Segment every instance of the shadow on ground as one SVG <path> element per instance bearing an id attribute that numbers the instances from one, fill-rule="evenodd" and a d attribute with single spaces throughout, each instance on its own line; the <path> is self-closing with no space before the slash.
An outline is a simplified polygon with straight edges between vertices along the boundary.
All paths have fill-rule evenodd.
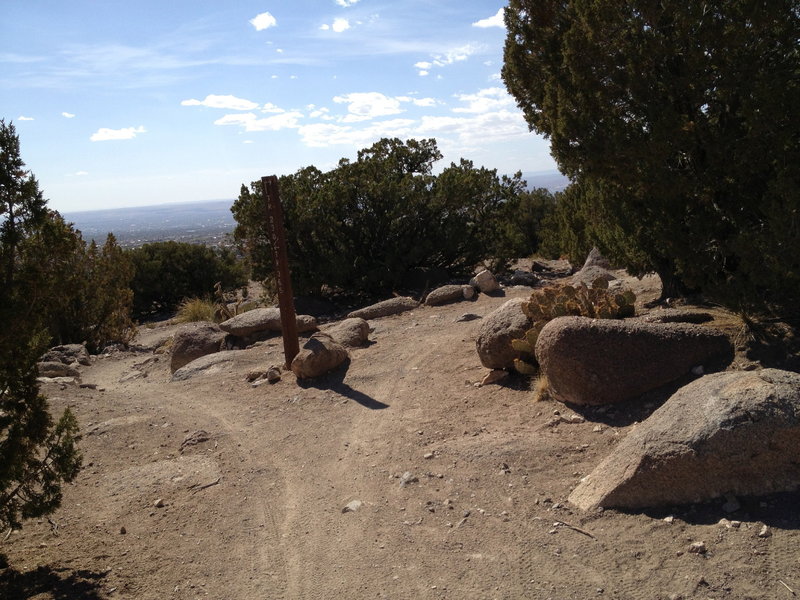
<path id="1" fill-rule="evenodd" d="M 102 589 L 106 574 L 83 570 L 75 570 L 45 566 L 41 566 L 34 570 L 23 572 L 10 568 L 0 570 L 0 598 L 11 600 L 22 600 L 39 596 L 61 600 L 91 600 L 107 598 Z"/>
<path id="2" fill-rule="evenodd" d="M 349 358 L 343 365 L 334 371 L 323 376 L 312 379 L 298 379 L 297 383 L 299 387 L 306 389 L 310 388 L 324 390 L 330 390 L 344 397 L 354 401 L 367 408 L 374 410 L 389 408 L 389 405 L 382 402 L 364 393 L 349 386 L 344 380 L 350 365 Z"/>

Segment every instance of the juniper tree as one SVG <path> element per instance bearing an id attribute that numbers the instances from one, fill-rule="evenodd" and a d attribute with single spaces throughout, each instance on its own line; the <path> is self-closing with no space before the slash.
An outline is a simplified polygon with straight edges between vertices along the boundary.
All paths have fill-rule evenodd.
<path id="1" fill-rule="evenodd" d="M 0 264 L 2 268 L 2 285 L 0 289 L 0 528 L 21 527 L 21 520 L 50 513 L 58 507 L 62 499 L 61 484 L 73 480 L 80 468 L 80 455 L 75 445 L 79 437 L 77 424 L 73 415 L 67 409 L 56 423 L 51 417 L 46 400 L 38 391 L 36 362 L 50 338 L 40 300 L 48 291 L 36 275 L 39 271 L 27 255 L 26 245 L 48 218 L 46 203 L 34 177 L 24 169 L 19 150 L 19 140 L 13 124 L 0 119 Z"/>
<path id="2" fill-rule="evenodd" d="M 532 129 L 550 138 L 552 153 L 563 172 L 581 184 L 580 211 L 603 250 L 637 274 L 653 270 L 663 277 L 666 295 L 688 288 L 698 289 L 735 308 L 776 303 L 788 308 L 800 292 L 800 109 L 800 9 L 796 0 L 708 0 L 700 3 L 681 0 L 512 0 L 506 11 L 507 35 L 502 76 Z"/>

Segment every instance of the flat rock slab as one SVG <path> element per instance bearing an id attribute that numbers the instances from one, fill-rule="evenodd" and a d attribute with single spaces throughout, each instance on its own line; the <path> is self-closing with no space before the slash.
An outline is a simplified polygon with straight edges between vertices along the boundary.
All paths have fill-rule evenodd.
<path id="1" fill-rule="evenodd" d="M 569 497 L 571 503 L 587 511 L 597 507 L 632 509 L 706 501 L 726 494 L 758 495 L 797 489 L 800 482 L 800 374 L 772 369 L 762 371 L 717 373 L 703 377 L 680 389 L 660 408 L 633 430 L 595 470 L 582 481 Z"/>
<path id="2" fill-rule="evenodd" d="M 563 402 L 581 405 L 603 405 L 629 400 L 674 381 L 690 373 L 694 367 L 703 366 L 706 372 L 720 368 L 730 363 L 733 357 L 733 346 L 725 334 L 712 328 L 690 324 L 654 324 L 633 320 L 592 319 L 584 317 L 560 317 L 549 322 L 541 331 L 535 349 L 537 359 L 548 380 L 553 397 Z"/>
<path id="3" fill-rule="evenodd" d="M 348 318 L 360 318 L 368 320 L 397 314 L 418 308 L 419 302 L 410 297 L 396 297 L 353 311 L 348 314 Z"/>
<path id="4" fill-rule="evenodd" d="M 425 304 L 429 306 L 436 306 L 448 303 L 472 299 L 475 295 L 475 291 L 473 287 L 469 285 L 446 285 L 435 289 L 428 294 L 425 300 Z"/>
<path id="5" fill-rule="evenodd" d="M 280 309 L 275 307 L 259 308 L 245 312 L 223 322 L 219 326 L 222 330 L 233 335 L 244 337 L 259 332 L 267 331 L 282 332 Z M 315 318 L 309 315 L 296 315 L 298 333 L 317 330 L 317 322 Z"/>
<path id="6" fill-rule="evenodd" d="M 184 381 L 201 374 L 210 374 L 218 372 L 226 365 L 235 361 L 240 351 L 225 351 L 212 354 L 206 355 L 194 360 L 177 370 L 172 375 L 172 381 Z"/>
<path id="7" fill-rule="evenodd" d="M 522 304 L 527 300 L 522 298 L 515 298 L 508 301 L 484 317 L 476 340 L 476 349 L 480 360 L 483 366 L 490 369 L 509 369 L 513 367 L 513 359 L 519 357 L 519 353 L 511 347 L 511 340 L 521 338 L 531 326 L 531 321 L 522 310 Z"/>

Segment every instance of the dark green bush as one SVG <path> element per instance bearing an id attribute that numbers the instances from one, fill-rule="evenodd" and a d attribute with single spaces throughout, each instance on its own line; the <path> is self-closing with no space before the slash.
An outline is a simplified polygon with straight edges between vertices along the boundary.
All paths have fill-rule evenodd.
<path id="1" fill-rule="evenodd" d="M 174 310 L 184 298 L 210 296 L 214 293 L 214 285 L 219 281 L 225 290 L 245 285 L 247 281 L 241 264 L 231 250 L 211 248 L 207 246 L 171 241 L 148 244 L 126 251 L 134 266 L 134 275 L 131 286 L 133 291 L 133 308 L 135 316 L 143 316 L 159 310 Z"/>
<path id="2" fill-rule="evenodd" d="M 481 260 L 501 265 L 518 249 L 508 227 L 514 204 L 525 188 L 520 176 L 499 178 L 495 171 L 476 167 L 465 159 L 444 169 L 438 176 L 432 174 L 433 164 L 441 158 L 435 140 L 414 140 L 382 139 L 371 147 L 360 151 L 355 161 L 342 159 L 334 170 L 324 173 L 312 166 L 280 179 L 280 194 L 284 210 L 287 243 L 295 293 L 319 294 L 323 289 L 343 290 L 348 293 L 383 294 L 400 288 L 434 282 L 437 278 L 466 274 Z M 253 182 L 249 189 L 243 185 L 232 210 L 238 224 L 233 235 L 247 259 L 253 278 L 264 279 L 272 275 L 270 248 L 265 229 L 265 210 L 260 182 Z"/>

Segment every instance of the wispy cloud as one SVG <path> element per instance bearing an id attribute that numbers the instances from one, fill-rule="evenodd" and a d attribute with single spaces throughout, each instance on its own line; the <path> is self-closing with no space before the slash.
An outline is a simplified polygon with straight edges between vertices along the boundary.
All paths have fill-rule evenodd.
<path id="1" fill-rule="evenodd" d="M 299 121 L 304 115 L 298 111 L 289 111 L 269 117 L 260 118 L 252 112 L 239 114 L 232 114 L 226 115 L 214 122 L 215 125 L 232 125 L 241 127 L 247 132 L 272 131 L 278 131 L 283 129 L 299 127 Z"/>
<path id="2" fill-rule="evenodd" d="M 23 116 L 25 115 L 20 115 L 17 120 L 20 121 L 33 121 L 34 119 L 33 117 Z"/>
<path id="3" fill-rule="evenodd" d="M 268 12 L 264 12 L 259 14 L 253 18 L 248 21 L 257 31 L 261 31 L 269 28 L 277 26 L 277 21 L 273 15 Z"/>
<path id="4" fill-rule="evenodd" d="M 252 110 L 258 107 L 260 104 L 231 95 L 219 95 L 209 94 L 204 100 L 190 99 L 181 102 L 181 106 L 203 106 L 213 108 L 232 110 Z"/>
<path id="5" fill-rule="evenodd" d="M 344 18 L 335 18 L 332 24 L 324 24 L 320 26 L 320 30 L 331 30 L 337 33 L 340 33 L 350 29 L 351 26 L 349 20 Z"/>
<path id="6" fill-rule="evenodd" d="M 75 117 L 76 115 L 72 113 L 66 112 L 62 112 L 61 115 L 66 118 L 69 119 L 71 119 Z"/>
<path id="7" fill-rule="evenodd" d="M 484 28 L 490 28 L 494 27 L 505 28 L 504 17 L 504 9 L 500 8 L 494 16 L 482 19 L 471 24 L 473 27 Z"/>
<path id="8" fill-rule="evenodd" d="M 427 76 L 433 68 L 439 68 L 448 66 L 458 62 L 466 61 L 471 56 L 483 50 L 485 48 L 479 44 L 471 43 L 465 45 L 453 48 L 443 53 L 435 54 L 431 55 L 431 60 L 417 62 L 414 66 L 419 70 L 419 76 Z"/>
<path id="9" fill-rule="evenodd" d="M 456 113 L 483 113 L 514 107 L 514 100 L 505 89 L 497 87 L 483 89 L 474 94 L 460 94 L 456 95 L 457 99 L 467 104 L 467 106 L 457 107 L 452 110 Z"/>
<path id="10" fill-rule="evenodd" d="M 374 122 L 365 127 L 356 127 L 348 125 L 339 125 L 327 123 L 318 123 L 302 126 L 298 131 L 304 144 L 310 147 L 326 147 L 334 145 L 351 145 L 357 148 L 367 146 L 382 137 L 406 137 L 412 134 L 415 121 L 411 119 L 391 119 L 393 120 Z"/>
<path id="11" fill-rule="evenodd" d="M 98 141 L 121 140 L 126 140 L 135 138 L 138 134 L 147 132 L 143 126 L 138 127 L 131 127 L 119 129 L 101 128 L 90 137 L 90 140 L 94 142 Z"/>
<path id="12" fill-rule="evenodd" d="M 348 7 L 353 5 L 357 3 L 359 0 L 336 0 L 336 4 L 342 7 Z"/>
<path id="13" fill-rule="evenodd" d="M 74 173 L 67 174 L 68 177 L 78 177 L 87 176 L 89 173 L 86 171 L 81 170 L 83 171 L 78 171 Z"/>
<path id="14" fill-rule="evenodd" d="M 396 98 L 392 98 L 378 92 L 370 92 L 366 93 L 352 93 L 334 97 L 333 101 L 337 103 L 348 105 L 348 115 L 342 119 L 346 122 L 354 122 L 371 119 L 382 116 L 387 116 L 401 113 L 403 110 L 400 106 L 400 101 Z"/>

